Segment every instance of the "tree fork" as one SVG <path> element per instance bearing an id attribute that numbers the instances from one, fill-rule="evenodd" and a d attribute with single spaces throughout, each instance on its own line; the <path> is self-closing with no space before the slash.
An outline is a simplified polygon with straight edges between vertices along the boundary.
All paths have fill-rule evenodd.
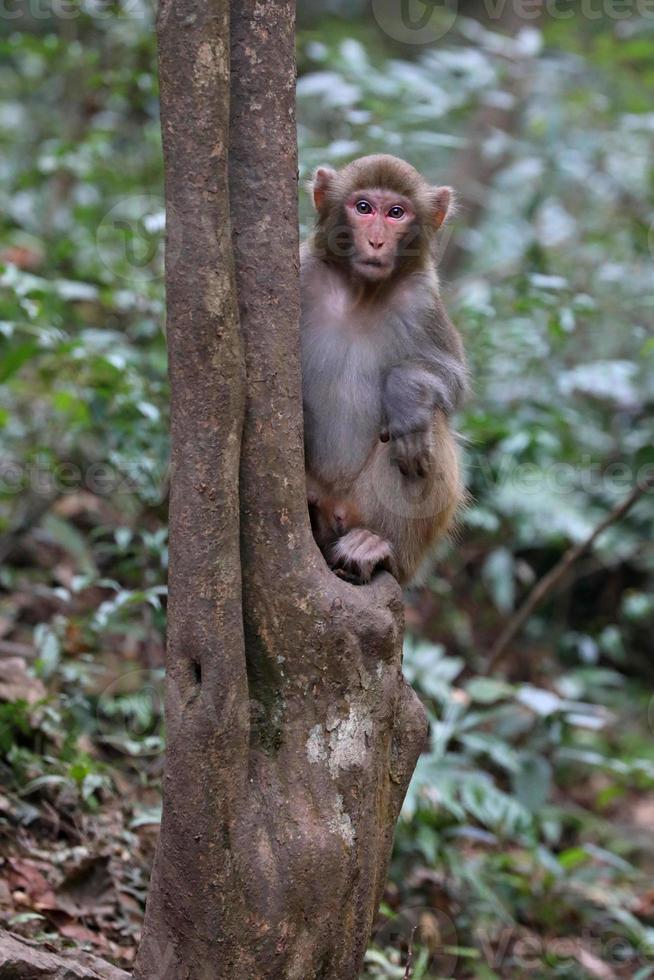
<path id="1" fill-rule="evenodd" d="M 158 23 L 167 210 L 167 292 L 172 424 L 170 584 L 166 709 L 168 733 L 162 826 L 135 975 L 140 980 L 350 980 L 358 978 L 386 875 L 396 819 L 425 736 L 425 712 L 401 675 L 402 605 L 398 584 L 385 573 L 364 588 L 349 585 L 330 573 L 313 541 L 306 509 L 300 380 L 294 4 L 286 0 L 232 2 L 225 0 L 163 0 Z"/>

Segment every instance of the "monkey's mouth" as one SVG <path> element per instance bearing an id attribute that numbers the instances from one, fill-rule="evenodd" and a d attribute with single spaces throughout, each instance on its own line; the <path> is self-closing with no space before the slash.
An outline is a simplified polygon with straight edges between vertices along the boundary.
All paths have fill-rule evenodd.
<path id="1" fill-rule="evenodd" d="M 361 259 L 356 263 L 362 274 L 368 273 L 376 277 L 380 275 L 388 275 L 392 267 L 390 264 L 379 259 L 374 259 Z"/>

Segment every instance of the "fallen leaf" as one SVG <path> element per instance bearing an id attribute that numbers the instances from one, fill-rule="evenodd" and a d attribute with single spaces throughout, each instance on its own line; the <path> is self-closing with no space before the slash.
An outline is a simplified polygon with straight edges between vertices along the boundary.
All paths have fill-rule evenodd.
<path id="1" fill-rule="evenodd" d="M 22 700 L 26 701 L 28 705 L 32 705 L 46 698 L 46 690 L 42 682 L 37 678 L 28 673 L 26 663 L 22 658 L 16 657 L 0 658 L 0 701 L 10 702 Z"/>

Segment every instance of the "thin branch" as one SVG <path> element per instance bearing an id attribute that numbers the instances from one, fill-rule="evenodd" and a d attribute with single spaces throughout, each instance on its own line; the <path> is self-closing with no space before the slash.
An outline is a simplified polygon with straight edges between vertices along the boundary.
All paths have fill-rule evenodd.
<path id="1" fill-rule="evenodd" d="M 642 481 L 636 484 L 628 496 L 611 510 L 586 539 L 568 549 L 556 565 L 540 580 L 514 615 L 509 621 L 491 650 L 490 658 L 484 673 L 489 674 L 495 669 L 505 656 L 511 643 L 520 632 L 537 607 L 550 595 L 575 562 L 591 549 L 595 542 L 603 532 L 626 515 L 640 498 L 654 486 L 654 472 Z"/>
<path id="2" fill-rule="evenodd" d="M 413 928 L 409 942 L 407 963 L 403 980 L 411 980 L 413 973 L 414 940 L 417 926 Z"/>

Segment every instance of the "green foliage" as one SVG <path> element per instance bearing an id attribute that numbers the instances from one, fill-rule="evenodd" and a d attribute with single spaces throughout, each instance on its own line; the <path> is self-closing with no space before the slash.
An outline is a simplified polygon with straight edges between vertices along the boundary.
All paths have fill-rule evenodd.
<path id="1" fill-rule="evenodd" d="M 27 735 L 30 731 L 28 708 L 27 702 L 23 699 L 19 699 L 0 705 L 0 753 L 5 754 L 9 753 L 16 740 L 21 736 Z"/>
<path id="2" fill-rule="evenodd" d="M 502 975 L 511 976 L 521 968 L 519 941 L 526 931 L 544 929 L 548 935 L 577 937 L 581 932 L 599 941 L 605 934 L 622 941 L 620 956 L 636 964 L 654 939 L 652 928 L 626 912 L 631 888 L 645 888 L 648 876 L 642 869 L 644 840 L 634 839 L 605 815 L 635 786 L 650 793 L 654 786 L 654 754 L 649 746 L 633 745 L 626 729 L 625 702 L 638 694 L 619 673 L 593 668 L 575 669 L 561 674 L 551 687 L 466 676 L 461 660 L 447 656 L 442 647 L 408 642 L 405 657 L 405 671 L 427 704 L 431 727 L 431 750 L 421 756 L 400 824 L 392 876 L 394 881 L 408 883 L 421 865 L 432 870 L 426 891 L 437 888 L 438 902 L 422 915 L 449 915 L 458 946 L 483 952 L 486 963 L 478 974 L 474 962 L 467 964 L 472 976 L 485 976 L 488 948 L 502 949 Z M 419 904 L 415 895 L 403 897 L 408 906 Z M 445 953 L 441 944 L 426 959 Z M 458 952 L 456 961 L 465 964 L 469 956 Z M 425 881 L 412 890 L 424 896 Z M 372 970 L 371 976 L 394 976 Z"/>
<path id="3" fill-rule="evenodd" d="M 315 1 L 301 8 L 298 97 L 301 177 L 323 162 L 338 165 L 360 152 L 391 151 L 407 157 L 433 180 L 458 184 L 475 143 L 488 170 L 478 191 L 479 218 L 470 205 L 448 227 L 444 259 L 456 244 L 464 256 L 443 289 L 467 343 L 475 393 L 459 419 L 472 500 L 456 545 L 442 548 L 424 586 L 411 592 L 405 670 L 427 705 L 432 730 L 404 808 L 384 907 L 364 976 L 404 980 L 413 944 L 412 978 L 652 976 L 651 819 L 654 808 L 651 690 L 653 613 L 652 494 L 602 537 L 557 594 L 533 615 L 497 677 L 483 674 L 492 642 L 535 582 L 654 466 L 653 221 L 652 31 L 647 17 L 549 19 L 512 39 L 463 16 L 432 45 L 403 44 L 381 32 L 366 5 Z M 167 423 L 162 256 L 164 217 L 152 11 L 144 3 L 86 7 L 72 18 L 23 13 L 0 24 L 0 532 L 20 531 L 0 571 L 0 637 L 25 652 L 39 695 L 0 701 L 0 770 L 19 825 L 38 825 L 39 807 L 98 815 L 116 804 L 127 778 L 140 794 L 130 820 L 132 830 L 157 822 L 157 762 L 163 743 L 161 697 L 166 569 Z M 305 231 L 312 217 L 306 194 L 300 209 Z M 34 915 L 20 912 L 11 927 L 27 928 Z"/>

